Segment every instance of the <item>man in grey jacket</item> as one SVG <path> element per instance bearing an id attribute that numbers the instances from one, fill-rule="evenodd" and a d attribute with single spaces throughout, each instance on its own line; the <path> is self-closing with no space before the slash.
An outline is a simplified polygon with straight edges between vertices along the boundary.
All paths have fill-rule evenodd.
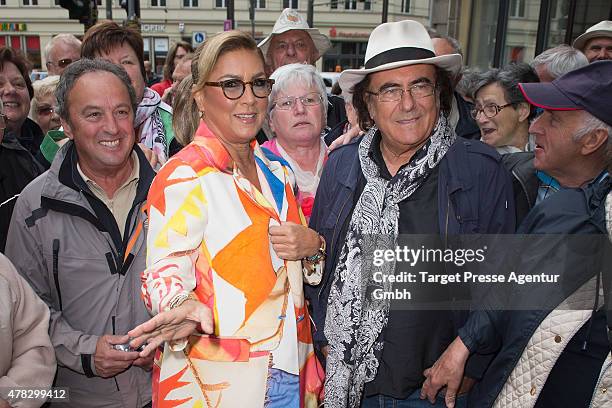
<path id="1" fill-rule="evenodd" d="M 154 173 L 141 150 L 136 146 L 133 121 L 136 104 L 135 92 L 125 71 L 105 61 L 83 59 L 69 66 L 63 74 L 56 92 L 62 125 L 70 141 L 59 151 L 49 170 L 26 187 L 16 203 L 8 235 L 6 253 L 18 270 L 51 309 L 49 331 L 58 363 L 55 386 L 69 388 L 70 403 L 61 406 L 88 407 L 143 407 L 151 405 L 151 359 L 140 358 L 138 352 L 120 347 L 128 342 L 127 331 L 148 319 L 148 315 L 139 295 L 140 273 L 145 267 L 145 239 L 143 207 Z"/>

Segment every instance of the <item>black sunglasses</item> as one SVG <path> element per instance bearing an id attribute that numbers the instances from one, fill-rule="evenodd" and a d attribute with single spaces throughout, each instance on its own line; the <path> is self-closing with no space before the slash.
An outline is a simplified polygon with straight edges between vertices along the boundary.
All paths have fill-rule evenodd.
<path id="1" fill-rule="evenodd" d="M 68 66 L 74 62 L 78 61 L 80 59 L 73 60 L 69 58 L 65 58 L 67 59 L 61 59 L 56 62 L 58 63 L 55 63 L 51 61 L 47 61 L 46 64 L 47 66 L 52 65 L 56 65 L 61 68 L 64 68 Z"/>

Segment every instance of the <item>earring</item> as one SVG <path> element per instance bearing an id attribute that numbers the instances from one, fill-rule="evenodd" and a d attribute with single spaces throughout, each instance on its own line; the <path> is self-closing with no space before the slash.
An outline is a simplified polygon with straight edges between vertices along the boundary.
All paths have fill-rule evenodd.
<path id="1" fill-rule="evenodd" d="M 200 111 L 199 114 L 199 116 L 202 120 L 205 116 L 205 112 L 204 111 Z"/>

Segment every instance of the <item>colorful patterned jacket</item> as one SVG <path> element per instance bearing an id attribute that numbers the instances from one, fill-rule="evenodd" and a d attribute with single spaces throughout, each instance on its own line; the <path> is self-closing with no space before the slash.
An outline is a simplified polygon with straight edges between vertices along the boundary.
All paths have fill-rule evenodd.
<path id="1" fill-rule="evenodd" d="M 154 406 L 160 407 L 248 407 L 275 406 L 285 406 L 316 407 L 322 387 L 323 372 L 313 352 L 310 321 L 304 299 L 302 284 L 305 278 L 308 283 L 320 281 L 320 273 L 316 272 L 309 276 L 303 272 L 301 262 L 282 261 L 273 251 L 269 238 L 268 227 L 287 221 L 304 224 L 304 218 L 296 202 L 291 171 L 275 156 L 266 157 L 257 143 L 252 142 L 261 188 L 261 192 L 239 173 L 227 150 L 202 122 L 193 141 L 164 165 L 153 182 L 149 195 L 149 224 L 147 266 L 142 278 L 145 304 L 153 314 L 166 310 L 177 297 L 192 293 L 213 311 L 214 336 L 192 335 L 184 349 L 166 344 L 163 352 L 157 356 L 153 380 Z M 270 381 L 279 373 L 288 380 L 272 388 Z M 293 399 L 283 401 L 281 395 L 290 395 Z"/>

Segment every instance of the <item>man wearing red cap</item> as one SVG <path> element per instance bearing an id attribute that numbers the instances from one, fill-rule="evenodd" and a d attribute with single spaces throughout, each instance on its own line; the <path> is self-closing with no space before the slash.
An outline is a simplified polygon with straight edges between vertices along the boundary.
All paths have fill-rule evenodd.
<path id="1" fill-rule="evenodd" d="M 610 294 L 609 270 L 605 266 L 596 270 L 586 267 L 573 272 L 589 274 L 590 279 L 562 301 L 564 305 L 578 298 L 589 299 L 591 311 L 558 306 L 555 310 L 478 312 L 481 319 L 472 319 L 476 326 L 459 329 L 459 335 L 433 367 L 424 372 L 428 378 L 424 384 L 422 397 L 433 398 L 442 386 L 448 385 L 447 394 L 455 395 L 468 356 L 488 348 L 493 344 L 501 344 L 484 377 L 473 389 L 468 403 L 470 407 L 513 406 L 543 408 L 560 407 L 611 406 L 612 398 L 606 391 L 612 380 L 611 336 L 612 318 L 608 295 L 606 303 L 600 293 L 600 275 L 603 275 L 603 289 Z M 534 207 L 518 229 L 520 234 L 587 234 L 591 236 L 605 233 L 605 197 L 610 191 L 611 184 L 608 169 L 611 161 L 610 150 L 612 143 L 612 103 L 609 90 L 612 86 L 612 61 L 599 61 L 573 71 L 549 83 L 520 84 L 521 91 L 530 103 L 544 109 L 544 113 L 531 125 L 530 131 L 535 137 L 535 168 L 552 176 L 559 182 L 561 189 Z M 582 255 L 586 261 L 596 252 L 583 254 L 566 254 L 565 262 L 575 262 Z M 536 255 L 551 257 L 551 253 L 535 247 L 532 253 L 524 254 L 523 259 Z M 479 338 L 463 335 L 468 331 L 481 334 Z M 479 324 L 481 330 L 473 330 Z"/>

